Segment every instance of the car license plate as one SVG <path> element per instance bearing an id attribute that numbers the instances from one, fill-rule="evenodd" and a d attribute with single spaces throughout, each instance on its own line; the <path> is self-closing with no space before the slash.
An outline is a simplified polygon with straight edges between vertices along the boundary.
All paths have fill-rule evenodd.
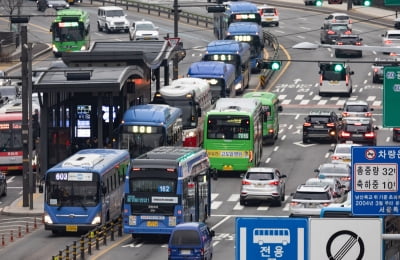
<path id="1" fill-rule="evenodd" d="M 144 37 L 144 40 L 150 40 L 152 38 L 150 37 Z"/>
<path id="2" fill-rule="evenodd" d="M 254 186 L 259 187 L 264 187 L 265 185 L 266 184 L 258 183 Z"/>
<path id="3" fill-rule="evenodd" d="M 361 134 L 353 134 L 353 137 L 358 137 L 356 138 L 363 137 L 363 135 Z"/>
<path id="4" fill-rule="evenodd" d="M 272 18 L 266 18 L 267 21 L 272 21 Z"/>
<path id="5" fill-rule="evenodd" d="M 325 126 L 317 125 L 315 126 L 313 127 L 315 128 L 323 128 Z"/>
<path id="6" fill-rule="evenodd" d="M 66 228 L 66 232 L 77 232 L 78 230 L 77 225 L 67 225 Z"/>
<path id="7" fill-rule="evenodd" d="M 158 227 L 158 221 L 147 221 L 147 226 L 150 227 Z"/>
<path id="8" fill-rule="evenodd" d="M 342 159 L 344 162 L 350 162 L 350 159 L 346 158 Z"/>
<path id="9" fill-rule="evenodd" d="M 181 255 L 190 255 L 191 253 L 191 251 L 186 249 L 182 249 L 184 250 L 181 250 Z"/>
<path id="10" fill-rule="evenodd" d="M 338 84 L 340 82 L 338 81 L 331 81 L 328 83 L 333 84 Z"/>

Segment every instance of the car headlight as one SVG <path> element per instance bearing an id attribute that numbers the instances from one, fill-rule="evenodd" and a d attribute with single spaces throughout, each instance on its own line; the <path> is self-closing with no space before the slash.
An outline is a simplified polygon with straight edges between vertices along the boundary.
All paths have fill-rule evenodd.
<path id="1" fill-rule="evenodd" d="M 49 8 L 53 8 L 53 5 L 51 4 L 48 5 Z"/>
<path id="2" fill-rule="evenodd" d="M 70 7 L 69 4 L 66 4 L 66 8 L 69 8 Z"/>

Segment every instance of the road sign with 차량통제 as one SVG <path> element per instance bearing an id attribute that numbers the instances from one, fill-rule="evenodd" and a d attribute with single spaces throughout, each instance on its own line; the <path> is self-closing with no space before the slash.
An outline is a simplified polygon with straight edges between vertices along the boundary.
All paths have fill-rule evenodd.
<path id="1" fill-rule="evenodd" d="M 385 65 L 384 70 L 383 97 L 383 127 L 400 127 L 400 118 L 398 115 L 398 103 L 400 99 L 400 67 L 386 67 Z"/>
<path id="2" fill-rule="evenodd" d="M 400 147 L 392 146 L 382 147 L 384 146 L 353 146 L 351 153 L 352 162 L 351 177 L 352 196 L 351 201 L 352 214 L 355 216 L 377 216 L 400 215 L 400 209 L 398 202 L 400 199 L 398 165 L 400 154 Z"/>
<path id="3" fill-rule="evenodd" d="M 235 227 L 236 238 L 235 247 L 235 260 L 265 260 L 269 259 L 292 260 L 308 260 L 308 218 L 302 218 L 274 217 L 269 218 L 265 217 L 237 217 Z"/>

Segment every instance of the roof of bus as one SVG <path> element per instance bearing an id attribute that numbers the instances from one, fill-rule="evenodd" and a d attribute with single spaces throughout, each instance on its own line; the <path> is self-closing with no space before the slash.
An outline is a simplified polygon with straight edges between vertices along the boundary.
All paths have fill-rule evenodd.
<path id="1" fill-rule="evenodd" d="M 15 114 L 21 114 L 22 116 L 22 99 L 19 98 L 17 99 L 12 100 L 0 107 L 0 113 L 1 115 L 14 114 L 14 116 L 9 116 L 10 118 L 13 117 L 15 118 L 13 120 L 17 120 L 15 117 Z M 32 111 L 36 110 L 36 109 L 40 110 L 40 105 L 39 107 L 37 95 L 36 95 L 32 97 Z M 3 120 L 5 117 L 6 116 L 2 116 Z"/>
<path id="2" fill-rule="evenodd" d="M 211 78 L 212 77 L 225 78 L 230 76 L 234 76 L 235 70 L 235 69 L 234 65 L 226 63 L 219 61 L 198 61 L 200 62 L 195 62 L 191 64 L 188 71 L 188 75 L 192 76 L 201 77 L 207 77 Z"/>
<path id="3" fill-rule="evenodd" d="M 161 146 L 139 156 L 132 160 L 133 167 L 159 168 L 160 167 L 164 168 L 167 167 L 176 167 L 177 163 L 193 159 L 196 155 L 202 158 L 207 158 L 207 154 L 205 150 L 200 147 L 189 147 L 167 146 Z"/>
<path id="4" fill-rule="evenodd" d="M 276 100 L 278 100 L 278 98 L 276 94 L 271 92 L 249 92 L 245 94 L 244 93 L 243 98 L 256 98 L 260 100 L 263 106 L 264 105 L 271 105 Z"/>
<path id="5" fill-rule="evenodd" d="M 256 108 L 261 106 L 261 102 L 257 99 L 243 98 L 219 98 L 216 102 L 214 111 L 225 112 L 235 110 L 233 111 L 242 112 L 253 112 Z"/>
<path id="6" fill-rule="evenodd" d="M 245 51 L 250 51 L 250 47 L 249 44 L 243 42 L 239 42 L 234 40 L 214 40 L 208 44 L 206 54 L 211 54 L 215 53 L 222 54 L 234 54 L 241 53 Z"/>
<path id="7" fill-rule="evenodd" d="M 195 98 L 196 100 L 203 96 L 204 94 L 209 92 L 210 90 L 210 86 L 206 80 L 198 78 L 182 78 L 172 81 L 171 85 L 165 86 L 160 89 L 160 93 L 164 96 L 172 96 L 176 97 L 181 96 L 185 96 L 188 94 L 195 94 Z"/>
<path id="8" fill-rule="evenodd" d="M 256 5 L 252 3 L 244 1 L 230 1 L 224 3 L 227 9 L 226 11 L 229 12 L 229 11 L 232 13 L 258 13 L 258 10 Z"/>
<path id="9" fill-rule="evenodd" d="M 62 18 L 60 17 L 67 16 L 79 16 L 86 19 L 87 18 L 89 18 L 89 14 L 84 10 L 80 9 L 72 8 L 70 9 L 65 9 L 59 10 L 57 11 L 57 15 L 55 20 L 58 20 Z"/>
<path id="10" fill-rule="evenodd" d="M 150 124 L 148 123 L 159 124 L 167 124 L 171 122 L 177 118 L 181 117 L 182 113 L 180 108 L 174 107 L 168 105 L 160 104 L 147 104 L 145 105 L 138 105 L 130 107 L 123 115 L 123 121 L 127 124 L 135 124 L 137 125 L 145 123 Z"/>
<path id="11" fill-rule="evenodd" d="M 67 169 L 73 168 L 74 171 L 87 171 L 88 168 L 95 172 L 99 172 L 103 169 L 108 169 L 111 167 L 115 167 L 119 161 L 124 160 L 128 160 L 129 162 L 130 156 L 128 150 L 116 149 L 85 149 L 81 150 L 57 164 L 48 170 L 47 173 L 52 172 L 57 172 L 64 171 Z"/>
<path id="12" fill-rule="evenodd" d="M 236 23 L 231 23 L 228 28 L 228 34 L 235 35 L 239 34 L 243 34 L 245 33 L 251 35 L 258 35 L 262 36 L 262 27 L 258 24 L 254 22 L 234 22 Z"/>

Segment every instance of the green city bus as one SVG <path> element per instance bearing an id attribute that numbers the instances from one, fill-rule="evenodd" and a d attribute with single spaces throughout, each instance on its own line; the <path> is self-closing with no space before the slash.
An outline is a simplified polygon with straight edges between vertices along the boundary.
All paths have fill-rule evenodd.
<path id="1" fill-rule="evenodd" d="M 282 107 L 279 103 L 279 100 L 276 94 L 271 92 L 250 92 L 243 95 L 243 98 L 255 98 L 261 101 L 263 111 L 266 118 L 264 122 L 263 129 L 263 144 L 274 144 L 276 139 L 278 138 L 279 128 L 279 118 L 278 114 L 282 111 Z"/>
<path id="2" fill-rule="evenodd" d="M 241 98 L 219 98 L 215 104 L 215 108 L 207 113 L 204 125 L 204 136 L 203 145 L 207 153 L 210 160 L 210 168 L 215 179 L 219 172 L 243 172 L 252 167 L 258 166 L 261 160 L 263 147 L 262 146 L 262 133 L 264 114 L 262 110 L 261 102 L 257 99 Z"/>
<path id="3" fill-rule="evenodd" d="M 65 9 L 57 11 L 57 15 L 55 19 L 52 23 L 50 28 L 50 32 L 52 32 L 52 47 L 54 55 L 57 57 L 61 56 L 61 53 L 66 52 L 87 50 L 90 45 L 90 22 L 89 15 L 86 11 L 79 9 Z"/>

